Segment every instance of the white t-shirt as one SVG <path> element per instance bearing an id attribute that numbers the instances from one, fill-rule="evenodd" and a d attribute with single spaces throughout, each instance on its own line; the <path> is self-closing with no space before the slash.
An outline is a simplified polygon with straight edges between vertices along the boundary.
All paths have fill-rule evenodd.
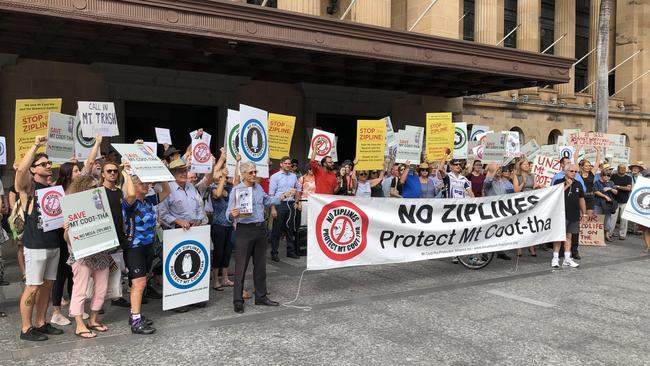
<path id="1" fill-rule="evenodd" d="M 447 174 L 449 181 L 449 193 L 448 198 L 465 198 L 467 195 L 467 190 L 471 188 L 471 183 L 466 177 L 461 174 L 456 176 L 451 172 Z"/>
<path id="2" fill-rule="evenodd" d="M 358 181 L 357 186 L 356 194 L 354 194 L 358 197 L 371 197 L 371 188 L 370 183 L 369 181 L 363 182 Z"/>

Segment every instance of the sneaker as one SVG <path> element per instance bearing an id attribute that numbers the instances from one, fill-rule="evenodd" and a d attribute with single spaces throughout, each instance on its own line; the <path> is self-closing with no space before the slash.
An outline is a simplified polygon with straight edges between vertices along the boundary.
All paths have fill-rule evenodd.
<path id="1" fill-rule="evenodd" d="M 84 312 L 82 316 L 83 321 L 84 320 L 87 320 L 89 318 L 89 314 L 88 314 Z M 68 317 L 70 318 L 74 318 L 74 316 L 70 314 L 69 315 Z"/>
<path id="2" fill-rule="evenodd" d="M 152 299 L 161 299 L 162 297 L 162 295 L 151 286 L 147 286 L 147 287 L 145 291 L 145 295 L 144 296 L 149 298 Z"/>
<path id="3" fill-rule="evenodd" d="M 576 268 L 579 267 L 579 264 L 572 260 L 574 259 L 571 258 L 565 258 L 563 262 L 563 266 L 568 266 L 572 268 Z"/>
<path id="4" fill-rule="evenodd" d="M 34 329 L 39 332 L 43 334 L 58 335 L 60 335 L 64 333 L 64 331 L 60 329 L 53 327 L 50 323 L 46 323 L 40 327 Z"/>
<path id="5" fill-rule="evenodd" d="M 560 268 L 559 263 L 559 258 L 556 258 L 554 257 L 551 262 L 551 267 L 555 269 L 559 269 Z"/>
<path id="6" fill-rule="evenodd" d="M 141 321 L 136 325 L 131 325 L 131 330 L 133 334 L 137 334 L 148 335 L 152 334 L 157 330 L 151 326 L 146 325 Z"/>
<path id="7" fill-rule="evenodd" d="M 30 341 L 45 341 L 49 339 L 50 338 L 46 335 L 40 332 L 35 328 L 34 327 L 30 327 L 26 332 L 21 332 L 20 335 L 20 339 Z"/>
<path id="8" fill-rule="evenodd" d="M 52 316 L 50 323 L 58 325 L 63 326 L 69 325 L 72 322 L 66 317 L 60 313 L 54 313 Z"/>
<path id="9" fill-rule="evenodd" d="M 144 324 L 146 326 L 152 326 L 154 323 L 154 321 L 150 319 L 145 317 L 146 316 L 141 315 L 140 322 Z M 128 324 L 131 326 L 133 322 L 133 319 L 129 316 L 128 320 Z"/>
<path id="10" fill-rule="evenodd" d="M 116 306 L 121 307 L 130 308 L 131 304 L 125 299 L 121 297 L 120 298 L 111 300 L 111 306 Z"/>

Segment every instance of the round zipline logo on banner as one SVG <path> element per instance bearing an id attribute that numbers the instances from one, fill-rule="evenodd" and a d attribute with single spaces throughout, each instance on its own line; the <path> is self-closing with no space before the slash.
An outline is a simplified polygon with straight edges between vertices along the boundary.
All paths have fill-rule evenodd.
<path id="1" fill-rule="evenodd" d="M 61 215 L 62 211 L 60 203 L 60 199 L 62 195 L 57 191 L 47 191 L 43 196 L 40 204 L 41 210 L 44 214 L 51 217 L 55 217 Z"/>
<path id="2" fill-rule="evenodd" d="M 331 139 L 327 136 L 323 134 L 320 134 L 315 136 L 312 142 L 312 149 L 316 151 L 316 156 L 328 156 L 331 152 L 333 145 Z"/>
<path id="3" fill-rule="evenodd" d="M 267 138 L 265 130 L 261 122 L 255 119 L 250 119 L 244 123 L 241 129 L 241 133 L 240 140 L 241 140 L 240 149 L 249 160 L 253 162 L 261 161 L 265 155 L 267 147 Z"/>
<path id="4" fill-rule="evenodd" d="M 565 147 L 560 150 L 560 158 L 565 158 L 572 159 L 573 154 L 573 150 L 569 147 Z"/>
<path id="5" fill-rule="evenodd" d="M 193 158 L 196 162 L 201 163 L 205 163 L 209 161 L 211 157 L 210 149 L 209 148 L 208 144 L 202 141 L 197 143 L 194 147 L 193 152 Z"/>
<path id="6" fill-rule="evenodd" d="M 76 131 L 76 136 L 78 141 L 81 145 L 82 146 L 86 148 L 92 148 L 95 143 L 95 138 L 88 138 L 84 137 L 82 131 L 81 127 L 81 123 L 80 122 L 77 126 Z"/>
<path id="7" fill-rule="evenodd" d="M 363 252 L 367 245 L 368 218 L 366 214 L 355 205 L 347 201 L 342 200 L 338 200 L 330 203 L 323 207 L 316 221 L 316 235 L 319 246 L 324 254 L 331 259 L 338 261 L 343 261 L 351 259 Z"/>
<path id="8" fill-rule="evenodd" d="M 455 128 L 454 143 L 454 148 L 456 149 L 460 149 L 464 147 L 467 141 L 467 136 L 466 131 L 458 127 Z"/>
<path id="9" fill-rule="evenodd" d="M 187 289 L 192 287 L 199 283 L 204 276 L 209 271 L 208 260 L 208 254 L 204 246 L 199 242 L 192 240 L 187 240 L 178 244 L 172 249 L 165 262 L 165 274 L 170 284 L 176 288 L 181 289 Z"/>
<path id="10" fill-rule="evenodd" d="M 642 187 L 632 192 L 629 203 L 630 202 L 633 209 L 638 213 L 645 216 L 650 215 L 650 187 Z"/>
<path id="11" fill-rule="evenodd" d="M 238 124 L 233 127 L 229 133 L 228 140 L 228 147 L 230 156 L 235 157 L 238 153 L 239 155 L 239 124 Z"/>

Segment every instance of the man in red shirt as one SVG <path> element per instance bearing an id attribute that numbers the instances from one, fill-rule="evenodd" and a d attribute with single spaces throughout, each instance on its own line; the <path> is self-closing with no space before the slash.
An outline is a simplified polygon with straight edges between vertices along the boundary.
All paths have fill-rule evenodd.
<path id="1" fill-rule="evenodd" d="M 310 161 L 310 166 L 314 175 L 315 185 L 315 189 L 314 193 L 319 194 L 328 194 L 332 195 L 335 194 L 338 183 L 336 175 L 334 171 L 334 163 L 331 157 L 327 156 L 322 159 L 320 164 L 315 161 L 316 149 L 314 149 Z"/>

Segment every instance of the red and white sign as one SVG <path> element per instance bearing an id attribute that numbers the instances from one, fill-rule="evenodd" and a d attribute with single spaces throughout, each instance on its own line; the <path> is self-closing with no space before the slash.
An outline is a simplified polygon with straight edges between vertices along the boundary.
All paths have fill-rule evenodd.
<path id="1" fill-rule="evenodd" d="M 61 205 L 61 199 L 65 194 L 62 186 L 54 186 L 40 189 L 36 191 L 40 213 L 41 213 L 41 220 L 42 230 L 46 232 L 60 228 L 63 226 L 63 217 Z"/>
<path id="2" fill-rule="evenodd" d="M 314 150 L 316 151 L 315 160 L 318 161 L 327 156 L 331 156 L 335 147 L 335 136 L 334 134 L 317 129 L 314 128 L 310 144 L 310 148 L 308 156 L 310 159 Z"/>
<path id="3" fill-rule="evenodd" d="M 190 171 L 197 173 L 208 173 L 212 172 L 212 156 L 210 150 L 210 144 L 211 136 L 204 134 L 202 134 L 207 136 L 202 136 L 198 139 L 196 138 L 192 139 L 192 158 Z"/>
<path id="4" fill-rule="evenodd" d="M 342 200 L 338 200 L 325 205 L 321 211 L 316 222 L 317 241 L 322 252 L 331 259 L 337 261 L 344 261 L 353 258 L 361 253 L 366 248 L 367 244 L 368 217 L 363 211 L 353 204 L 348 201 Z"/>
<path id="5" fill-rule="evenodd" d="M 561 170 L 559 158 L 555 157 L 550 157 L 543 155 L 537 155 L 533 163 L 532 167 L 532 171 L 534 175 L 535 183 L 541 186 L 545 187 L 549 187 L 551 184 L 553 176 Z"/>

